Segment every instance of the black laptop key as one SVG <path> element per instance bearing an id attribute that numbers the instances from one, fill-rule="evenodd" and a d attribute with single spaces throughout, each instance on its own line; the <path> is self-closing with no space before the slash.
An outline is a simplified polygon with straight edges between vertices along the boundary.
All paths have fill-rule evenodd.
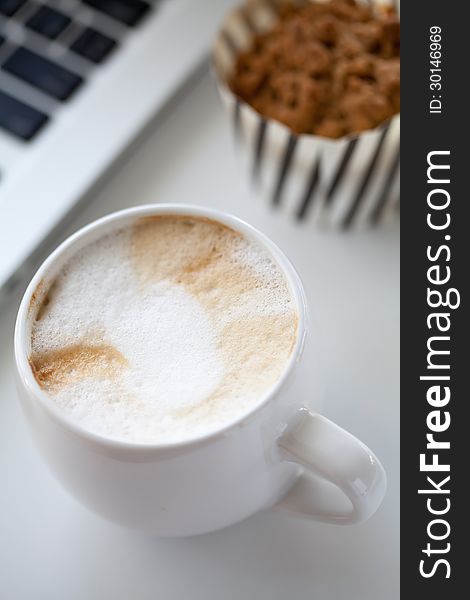
<path id="1" fill-rule="evenodd" d="M 54 9 L 42 5 L 26 23 L 27 27 L 50 39 L 55 39 L 69 24 L 71 20 L 68 16 Z"/>
<path id="2" fill-rule="evenodd" d="M 83 0 L 84 3 L 128 26 L 134 26 L 143 18 L 150 8 L 149 4 L 143 0 Z"/>
<path id="3" fill-rule="evenodd" d="M 47 94 L 59 100 L 64 101 L 68 99 L 84 80 L 78 75 L 50 61 L 27 49 L 20 47 L 5 61 L 2 68 L 12 74 L 38 88 Z"/>
<path id="4" fill-rule="evenodd" d="M 91 28 L 87 28 L 83 32 L 71 46 L 71 50 L 91 61 L 95 63 L 101 63 L 106 57 L 113 49 L 117 44 L 115 40 Z"/>
<path id="5" fill-rule="evenodd" d="M 0 14 L 9 17 L 13 15 L 25 2 L 25 0 L 0 0 Z"/>
<path id="6" fill-rule="evenodd" d="M 42 127 L 48 120 L 48 116 L 45 114 L 1 91 L 0 92 L 0 127 L 20 138 L 24 140 L 30 140 Z"/>

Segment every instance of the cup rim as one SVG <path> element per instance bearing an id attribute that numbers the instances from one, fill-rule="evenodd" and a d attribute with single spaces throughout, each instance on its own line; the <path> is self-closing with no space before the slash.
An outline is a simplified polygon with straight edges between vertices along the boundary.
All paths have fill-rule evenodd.
<path id="1" fill-rule="evenodd" d="M 141 205 L 120 210 L 104 216 L 84 226 L 69 236 L 54 249 L 39 267 L 28 285 L 20 303 L 15 324 L 14 341 L 15 367 L 21 384 L 30 398 L 39 403 L 51 419 L 69 431 L 88 442 L 112 449 L 125 449 L 137 451 L 154 451 L 187 447 L 201 444 L 222 436 L 247 422 L 277 396 L 292 373 L 303 351 L 307 329 L 307 306 L 306 297 L 302 282 L 296 270 L 284 253 L 268 236 L 238 217 L 225 212 L 203 206 L 180 203 L 162 203 Z M 86 429 L 60 409 L 36 381 L 30 365 L 27 351 L 30 332 L 28 325 L 29 311 L 31 300 L 40 283 L 60 258 L 65 253 L 100 229 L 112 223 L 118 227 L 120 222 L 125 226 L 142 217 L 162 214 L 177 214 L 209 218 L 222 223 L 257 241 L 266 249 L 284 273 L 296 305 L 298 318 L 296 342 L 282 375 L 268 391 L 251 407 L 236 418 L 219 428 L 185 439 L 167 442 L 139 442 L 115 439 Z"/>

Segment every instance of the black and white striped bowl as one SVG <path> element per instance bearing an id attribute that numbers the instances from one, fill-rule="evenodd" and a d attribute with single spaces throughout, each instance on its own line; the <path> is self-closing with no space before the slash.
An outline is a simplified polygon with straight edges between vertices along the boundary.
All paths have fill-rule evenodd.
<path id="1" fill-rule="evenodd" d="M 238 52 L 249 47 L 254 34 L 269 29 L 277 17 L 277 7 L 288 0 L 247 0 L 244 4 L 230 13 L 225 20 L 214 45 L 213 60 L 219 92 L 223 103 L 231 117 L 236 139 L 243 161 L 260 193 L 271 207 L 297 220 L 326 228 L 346 229 L 380 225 L 399 215 L 400 119 L 398 115 L 373 130 L 336 139 L 330 139 L 309 134 L 297 135 L 281 123 L 265 118 L 233 94 L 226 83 L 232 72 Z M 391 4 L 385 1 L 369 0 L 375 4 Z M 298 5 L 310 0 L 297 0 Z"/>

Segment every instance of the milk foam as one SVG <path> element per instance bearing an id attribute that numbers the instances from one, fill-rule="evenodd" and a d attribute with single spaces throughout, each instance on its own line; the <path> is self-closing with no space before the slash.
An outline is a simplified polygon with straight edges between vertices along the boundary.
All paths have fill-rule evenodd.
<path id="1" fill-rule="evenodd" d="M 150 220 L 105 236 L 80 251 L 68 261 L 41 302 L 35 308 L 37 316 L 32 329 L 31 363 L 39 383 L 62 409 L 85 428 L 111 438 L 144 443 L 174 442 L 217 429 L 235 419 L 258 402 L 284 371 L 296 337 L 297 316 L 285 278 L 279 268 L 261 247 L 220 224 L 201 219 L 169 216 Z"/>

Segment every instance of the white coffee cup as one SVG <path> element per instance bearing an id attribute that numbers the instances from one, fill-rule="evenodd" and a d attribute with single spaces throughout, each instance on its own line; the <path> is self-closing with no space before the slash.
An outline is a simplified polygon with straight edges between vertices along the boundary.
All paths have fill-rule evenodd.
<path id="1" fill-rule="evenodd" d="M 285 510 L 293 514 L 328 523 L 353 524 L 369 518 L 379 506 L 385 493 L 386 477 L 382 466 L 370 449 L 348 432 L 308 408 L 309 399 L 292 397 L 286 385 L 295 376 L 307 332 L 307 306 L 302 284 L 292 265 L 276 245 L 263 234 L 237 218 L 214 210 L 187 205 L 160 204 L 131 208 L 104 217 L 73 234 L 50 255 L 35 274 L 22 299 L 17 318 L 14 341 L 19 395 L 38 447 L 57 478 L 82 503 L 99 514 L 120 524 L 164 536 L 182 536 L 203 533 L 229 526 L 263 509 L 272 508 Z M 221 222 L 262 244 L 284 271 L 298 308 L 298 338 L 285 372 L 270 393 L 237 420 L 217 431 L 177 443 L 165 444 L 141 444 L 116 441 L 85 430 L 62 412 L 38 385 L 29 364 L 31 314 L 30 307 L 32 296 L 40 283 L 47 280 L 79 248 L 115 229 L 130 225 L 141 217 L 156 214 L 181 214 L 207 217 Z"/>

